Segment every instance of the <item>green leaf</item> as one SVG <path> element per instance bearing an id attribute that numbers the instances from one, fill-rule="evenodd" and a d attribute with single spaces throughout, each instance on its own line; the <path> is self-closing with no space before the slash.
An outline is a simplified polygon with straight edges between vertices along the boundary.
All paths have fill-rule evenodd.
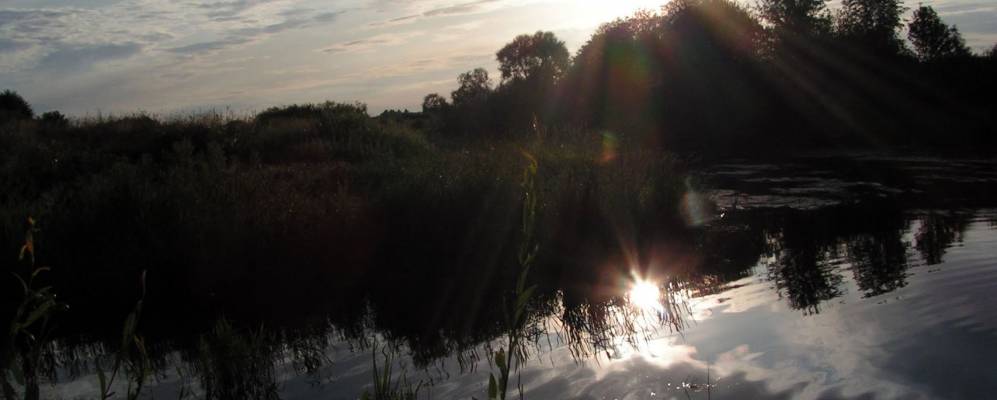
<path id="1" fill-rule="evenodd" d="M 505 357 L 505 351 L 501 348 L 495 355 L 495 362 L 499 369 L 503 372 L 507 370 L 507 367 Z"/>
<path id="2" fill-rule="evenodd" d="M 34 280 L 36 276 L 42 272 L 48 271 L 52 268 L 46 267 L 39 267 L 41 268 L 36 268 L 32 273 L 30 279 L 30 280 Z"/>
<path id="3" fill-rule="evenodd" d="M 136 316 L 134 312 L 130 313 L 126 319 L 122 332 L 122 338 L 121 349 L 124 349 L 128 347 L 128 343 L 134 335 L 136 322 Z"/>
<path id="4" fill-rule="evenodd" d="M 31 312 L 24 322 L 20 324 L 20 329 L 24 329 L 30 326 L 39 319 L 47 316 L 49 311 L 55 304 L 54 300 L 48 299 L 47 300 L 38 305 L 38 307 Z"/>
<path id="5" fill-rule="evenodd" d="M 488 395 L 489 399 L 494 400 L 498 399 L 498 389 L 496 381 L 494 375 L 490 373 L 489 378 L 488 391 Z"/>
<path id="6" fill-rule="evenodd" d="M 535 285 L 528 288 L 524 291 L 520 293 L 517 299 L 515 313 L 515 317 L 514 321 L 516 324 L 520 323 L 527 304 L 536 288 Z"/>

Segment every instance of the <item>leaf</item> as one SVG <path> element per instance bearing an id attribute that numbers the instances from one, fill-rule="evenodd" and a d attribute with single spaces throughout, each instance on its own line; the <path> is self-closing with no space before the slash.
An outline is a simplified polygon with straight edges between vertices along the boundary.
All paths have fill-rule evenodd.
<path id="1" fill-rule="evenodd" d="M 17 274 L 12 273 L 12 274 L 18 281 L 21 285 L 23 290 L 24 295 L 27 296 L 29 292 L 29 289 L 27 283 Z"/>
<path id="2" fill-rule="evenodd" d="M 495 355 L 495 362 L 499 369 L 504 372 L 508 369 L 507 368 L 505 357 L 505 351 L 501 348 Z"/>
<path id="3" fill-rule="evenodd" d="M 29 243 L 25 243 L 21 248 L 19 254 L 18 261 L 23 261 L 26 253 L 30 254 L 32 258 L 32 262 L 33 261 L 34 255 L 33 244 Z"/>
<path id="4" fill-rule="evenodd" d="M 99 364 L 99 362 L 96 362 L 95 366 L 97 373 L 99 384 L 100 389 L 102 398 L 108 398 L 107 392 L 109 388 L 107 386 L 106 378 L 105 374 Z"/>
<path id="5" fill-rule="evenodd" d="M 33 281 L 36 277 L 36 276 L 42 272 L 50 271 L 52 269 L 49 267 L 39 267 L 41 268 L 36 268 L 32 273 L 29 280 Z"/>
<path id="6" fill-rule="evenodd" d="M 489 377 L 488 390 L 488 395 L 489 399 L 494 400 L 498 398 L 498 390 L 496 381 L 494 375 L 490 373 Z"/>
<path id="7" fill-rule="evenodd" d="M 51 309 L 55 304 L 54 300 L 48 299 L 42 303 L 35 309 L 31 312 L 24 322 L 20 324 L 20 329 L 24 329 L 30 326 L 39 319 L 48 315 L 50 307 Z"/>
<path id="8" fill-rule="evenodd" d="M 518 324 L 521 320 L 521 318 L 526 308 L 526 306 L 536 288 L 535 285 L 526 289 L 524 292 L 520 293 L 517 299 L 515 313 L 515 317 L 514 322 Z"/>
<path id="9" fill-rule="evenodd" d="M 136 316 L 134 312 L 132 312 L 127 317 L 122 330 L 122 340 L 120 348 L 123 350 L 127 348 L 129 341 L 133 338 L 136 326 Z"/>

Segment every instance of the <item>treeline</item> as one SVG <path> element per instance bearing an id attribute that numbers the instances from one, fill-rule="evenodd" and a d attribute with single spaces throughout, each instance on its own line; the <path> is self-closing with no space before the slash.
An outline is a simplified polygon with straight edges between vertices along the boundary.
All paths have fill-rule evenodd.
<path id="1" fill-rule="evenodd" d="M 930 6 L 919 6 L 907 24 L 901 18 L 905 8 L 896 0 L 845 0 L 835 12 L 822 0 L 763 0 L 751 9 L 729 0 L 677 0 L 663 6 L 660 12 L 645 11 L 602 25 L 573 57 L 551 32 L 519 36 L 496 53 L 501 76 L 496 83 L 481 68 L 459 75 L 457 88 L 448 99 L 436 93 L 425 96 L 423 108 L 435 133 L 448 138 L 513 138 L 537 132 L 551 136 L 607 132 L 654 148 L 709 156 L 734 153 L 776 156 L 785 148 L 832 148 L 992 149 L 997 141 L 994 128 L 997 47 L 984 54 L 972 54 L 955 26 L 946 25 Z"/>

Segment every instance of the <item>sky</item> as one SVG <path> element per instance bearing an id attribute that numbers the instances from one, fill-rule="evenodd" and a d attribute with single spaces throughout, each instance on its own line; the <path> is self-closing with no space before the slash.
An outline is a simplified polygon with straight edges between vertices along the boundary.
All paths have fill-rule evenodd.
<path id="1" fill-rule="evenodd" d="M 37 113 L 55 109 L 75 116 L 144 112 L 165 116 L 210 110 L 242 114 L 284 104 L 332 101 L 366 103 L 373 115 L 385 109 L 419 109 L 424 95 L 436 92 L 446 95 L 455 88 L 458 73 L 485 66 L 497 78 L 496 51 L 519 34 L 553 30 L 573 54 L 599 25 L 642 8 L 657 8 L 664 0 L 246 0 L 198 1 L 176 0 L 0 0 L 0 89 L 14 89 L 32 103 Z M 997 0 L 941 0 L 920 2 L 934 7 L 946 22 L 957 25 L 969 45 L 979 52 L 997 43 Z"/>

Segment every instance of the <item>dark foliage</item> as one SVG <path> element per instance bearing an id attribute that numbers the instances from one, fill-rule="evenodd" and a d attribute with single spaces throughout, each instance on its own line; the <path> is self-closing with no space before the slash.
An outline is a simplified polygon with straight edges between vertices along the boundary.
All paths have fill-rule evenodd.
<path id="1" fill-rule="evenodd" d="M 931 6 L 921 6 L 913 12 L 913 19 L 908 25 L 908 38 L 913 46 L 915 54 L 921 61 L 930 62 L 970 56 L 970 51 L 955 26 L 949 26 L 945 25 Z"/>
<path id="2" fill-rule="evenodd" d="M 552 32 L 545 32 L 539 31 L 532 35 L 520 35 L 496 53 L 503 82 L 518 81 L 553 82 L 560 78 L 568 69 L 570 56 L 562 41 L 558 40 Z"/>
<path id="3" fill-rule="evenodd" d="M 658 13 L 645 11 L 603 25 L 579 50 L 561 75 L 557 39 L 547 32 L 519 36 L 497 53 L 504 81 L 494 90 L 463 74 L 451 108 L 445 107 L 445 99 L 432 97 L 433 131 L 449 137 L 521 138 L 534 134 L 545 136 L 606 131 L 653 148 L 712 158 L 726 155 L 769 156 L 772 148 L 821 149 L 928 149 L 955 152 L 991 152 L 997 139 L 990 111 L 995 105 L 994 57 L 971 55 L 956 30 L 942 23 L 928 6 L 918 9 L 910 26 L 911 51 L 900 36 L 902 5 L 894 0 L 846 0 L 835 14 L 830 12 L 824 0 L 763 0 L 756 7 L 757 15 L 728 0 L 684 0 L 671 2 Z M 544 65 L 558 65 L 547 72 L 532 74 Z M 536 74 L 547 78 L 531 81 L 525 78 Z"/>
<path id="4" fill-rule="evenodd" d="M 34 117 L 34 111 L 28 102 L 22 97 L 14 91 L 7 89 L 0 93 L 0 123 L 9 121 L 30 119 Z"/>

